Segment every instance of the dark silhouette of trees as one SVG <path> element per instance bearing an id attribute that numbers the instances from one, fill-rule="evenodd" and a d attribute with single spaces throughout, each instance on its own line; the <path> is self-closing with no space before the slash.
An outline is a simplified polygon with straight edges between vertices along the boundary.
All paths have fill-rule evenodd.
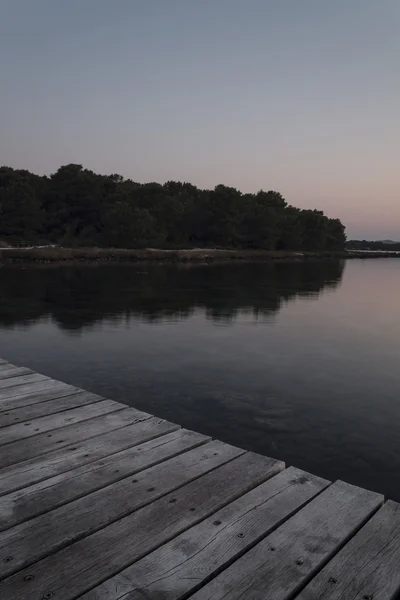
<path id="1" fill-rule="evenodd" d="M 288 205 L 279 192 L 262 190 L 255 194 L 244 194 L 234 188 L 218 185 L 212 190 L 202 190 L 188 183 L 169 181 L 163 185 L 156 183 L 139 184 L 119 175 L 99 175 L 77 164 L 61 166 L 51 177 L 40 177 L 25 170 L 17 170 L 7 167 L 0 167 L 0 239 L 10 243 L 19 240 L 67 245 L 104 246 L 135 248 L 151 247 L 170 248 L 194 247 L 247 248 L 298 250 L 339 250 L 344 248 L 346 240 L 344 227 L 338 219 L 330 219 L 319 210 L 302 210 Z"/>
<path id="2" fill-rule="evenodd" d="M 351 240 L 346 243 L 346 247 L 350 250 L 362 250 L 383 251 L 387 252 L 396 251 L 396 252 L 400 251 L 400 242 L 396 242 L 391 240 L 376 241 L 360 240 Z"/>

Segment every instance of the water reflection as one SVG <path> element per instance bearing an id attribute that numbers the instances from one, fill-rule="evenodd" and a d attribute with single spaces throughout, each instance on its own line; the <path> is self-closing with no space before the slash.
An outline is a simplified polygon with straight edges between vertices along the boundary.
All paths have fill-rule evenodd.
<path id="1" fill-rule="evenodd" d="M 341 280 L 345 262 L 314 261 L 294 263 L 201 265 L 197 266 L 145 265 L 76 266 L 23 268 L 9 267 L 0 269 L 0 327 L 11 328 L 22 324 L 28 326 L 40 320 L 50 319 L 62 329 L 68 331 L 77 331 L 92 327 L 103 320 L 127 320 L 134 318 L 149 322 L 186 319 L 198 309 L 204 310 L 206 317 L 214 322 L 230 324 L 238 315 L 249 314 L 255 319 L 269 321 L 279 311 L 283 304 L 300 296 L 318 296 L 324 289 L 335 288 Z"/>
<path id="2" fill-rule="evenodd" d="M 327 261 L 265 264 L 228 264 L 190 267 L 169 265 L 75 266 L 0 269 L 0 356 L 11 362 L 124 403 L 234 445 L 277 458 L 331 480 L 342 479 L 400 501 L 399 469 L 400 362 L 398 306 L 400 295 L 400 260 L 348 261 L 343 279 L 343 264 Z"/>

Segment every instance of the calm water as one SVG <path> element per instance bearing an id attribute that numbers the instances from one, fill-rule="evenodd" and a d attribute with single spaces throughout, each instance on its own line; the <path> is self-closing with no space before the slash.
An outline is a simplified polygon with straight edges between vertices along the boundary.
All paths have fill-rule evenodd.
<path id="1" fill-rule="evenodd" d="M 190 267 L 160 266 L 121 266 L 0 269 L 0 357 L 126 403 L 242 447 L 272 456 L 331 479 L 339 478 L 383 493 L 400 501 L 400 318 L 400 259 L 380 259 L 367 261 L 222 265 Z"/>

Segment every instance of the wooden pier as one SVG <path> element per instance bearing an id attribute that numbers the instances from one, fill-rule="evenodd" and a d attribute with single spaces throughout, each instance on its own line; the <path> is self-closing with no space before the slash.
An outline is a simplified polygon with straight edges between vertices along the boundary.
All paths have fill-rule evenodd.
<path id="1" fill-rule="evenodd" d="M 275 460 L 225 444 L 153 416 L 0 360 L 0 600 L 183 600 L 292 600 L 393 600 L 400 592 L 400 506 L 376 493 L 339 481 L 333 483 Z"/>

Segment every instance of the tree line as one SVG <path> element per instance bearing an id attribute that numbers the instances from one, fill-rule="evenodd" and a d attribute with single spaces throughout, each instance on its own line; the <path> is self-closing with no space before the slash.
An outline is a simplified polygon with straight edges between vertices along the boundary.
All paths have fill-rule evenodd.
<path id="1" fill-rule="evenodd" d="M 346 244 L 347 249 L 352 250 L 364 250 L 383 251 L 387 252 L 396 251 L 400 251 L 400 242 L 395 242 L 390 240 L 384 241 L 353 240 L 349 240 Z"/>
<path id="2" fill-rule="evenodd" d="M 269 250 L 342 250 L 346 244 L 345 228 L 339 219 L 329 218 L 320 210 L 304 210 L 289 205 L 279 192 L 262 190 L 255 194 L 243 193 L 232 187 L 217 185 L 213 190 L 201 189 L 189 183 L 172 181 L 165 183 L 138 183 L 117 174 L 100 175 L 77 164 L 62 165 L 52 176 L 39 176 L 24 170 L 0 166 L 0 241 L 12 244 L 18 241 L 72 245 L 135 248 L 156 247 L 163 248 L 204 247 L 257 248 Z"/>

